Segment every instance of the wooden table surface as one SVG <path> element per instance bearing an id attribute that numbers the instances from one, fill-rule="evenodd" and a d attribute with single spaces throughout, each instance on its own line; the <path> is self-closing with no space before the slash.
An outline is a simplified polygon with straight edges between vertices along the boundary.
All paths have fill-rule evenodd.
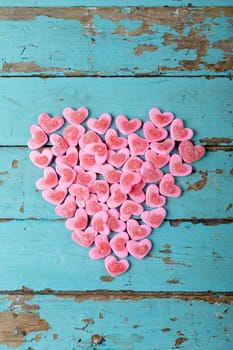
<path id="1" fill-rule="evenodd" d="M 180 349 L 231 350 L 233 346 L 233 191 L 232 181 L 233 171 L 232 84 L 233 12 L 231 0 L 195 0 L 191 5 L 189 0 L 79 0 L 1 0 L 0 11 L 0 200 L 0 350 L 55 350 L 98 349 L 115 350 L 133 349 L 158 350 Z M 132 266 L 128 273 L 116 278 L 108 276 L 101 261 L 90 261 L 86 251 L 72 242 L 63 222 L 56 217 L 53 206 L 45 203 L 35 186 L 35 182 L 42 172 L 29 162 L 27 144 L 30 125 L 36 122 L 38 114 L 44 111 L 57 116 L 67 105 L 76 108 L 82 105 L 88 107 L 94 117 L 107 110 L 114 115 L 124 113 L 131 117 L 143 118 L 152 106 L 171 111 L 184 120 L 185 125 L 195 130 L 194 141 L 206 146 L 207 155 L 194 165 L 194 174 L 178 181 L 183 190 L 183 196 L 175 201 L 171 199 L 167 206 L 168 215 L 166 221 L 152 236 L 153 248 L 150 256 L 141 261 L 130 259 Z"/>

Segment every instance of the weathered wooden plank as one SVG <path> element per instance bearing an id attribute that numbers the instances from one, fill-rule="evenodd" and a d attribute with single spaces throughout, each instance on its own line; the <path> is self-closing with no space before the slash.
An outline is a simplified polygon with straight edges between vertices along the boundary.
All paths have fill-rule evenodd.
<path id="1" fill-rule="evenodd" d="M 200 6 L 232 6 L 232 0 L 196 0 L 191 4 L 189 0 L 147 0 L 146 2 L 142 0 L 87 0 L 79 0 L 77 4 L 77 0 L 55 0 L 57 1 L 51 0 L 1 0 L 0 7 L 15 7 L 13 6 L 22 7 L 45 7 L 47 6 L 52 7 L 56 7 L 60 6 L 65 7 L 78 6 L 92 6 L 96 7 L 107 6 L 141 6 L 145 7 L 156 6 L 176 6 L 180 7 L 185 6 L 195 7 Z"/>
<path id="2" fill-rule="evenodd" d="M 148 111 L 152 106 L 157 106 L 163 110 L 169 110 L 174 112 L 176 116 L 181 118 L 185 121 L 185 125 L 193 128 L 195 132 L 194 139 L 213 146 L 232 145 L 232 81 L 224 78 L 209 79 L 196 77 L 196 78 L 111 78 L 72 78 L 55 78 L 51 79 L 29 78 L 0 78 L 0 104 L 1 108 L 0 117 L 2 127 L 5 131 L 0 133 L 0 145 L 25 145 L 29 137 L 29 127 L 37 121 L 38 114 L 45 111 L 54 115 L 61 113 L 64 107 L 69 106 L 78 107 L 83 104 L 90 109 L 92 116 L 97 116 L 106 111 L 110 112 L 114 117 L 124 112 L 129 118 L 140 117 L 143 121 L 147 119 Z"/>
<path id="3" fill-rule="evenodd" d="M 189 219 L 193 218 L 204 219 L 226 218 L 233 217 L 232 199 L 233 195 L 232 182 L 232 172 L 233 166 L 232 157 L 232 152 L 217 151 L 219 152 L 208 152 L 204 158 L 192 166 L 196 171 L 188 177 L 182 178 L 177 178 L 177 182 L 183 190 L 183 195 L 178 199 L 168 199 L 166 207 L 168 212 L 167 218 L 172 220 L 179 219 Z M 8 147 L 0 149 L 0 197 L 5 200 L 0 200 L 0 218 L 13 218 L 23 219 L 32 217 L 46 219 L 54 219 L 58 218 L 54 212 L 54 206 L 45 202 L 41 195 L 41 191 L 36 190 L 35 183 L 37 179 L 43 176 L 43 171 L 35 167 L 29 160 L 29 151 L 24 148 L 17 148 Z"/>
<path id="4" fill-rule="evenodd" d="M 34 75 L 99 76 L 182 75 L 186 74 L 201 75 L 231 74 L 233 65 L 232 50 L 232 30 L 233 8 L 229 7 L 206 7 L 202 8 L 182 7 L 106 7 L 40 8 L 34 7 L 20 8 L 0 8 L 1 53 L 2 57 L 0 73 L 4 76 L 19 75 Z"/>
<path id="5" fill-rule="evenodd" d="M 232 265 L 233 251 L 233 224 L 210 226 L 200 224 L 182 223 L 178 226 L 172 226 L 167 222 L 162 225 L 160 229 L 156 230 L 151 237 L 153 244 L 153 249 L 148 257 L 140 261 L 129 256 L 131 267 L 127 273 L 114 279 L 109 276 L 104 267 L 103 260 L 93 261 L 88 256 L 88 250 L 77 245 L 70 239 L 70 234 L 60 221 L 4 221 L 0 223 L 0 235 L 1 239 L 0 252 L 0 290 L 13 290 L 20 289 L 25 286 L 36 291 L 48 288 L 61 291 L 72 290 L 80 291 L 101 289 L 145 291 L 232 291 L 233 284 L 232 277 L 233 269 Z"/>
<path id="6" fill-rule="evenodd" d="M 202 348 L 208 350 L 231 350 L 233 338 L 232 333 L 233 309 L 231 304 L 210 304 L 206 302 L 194 300 L 184 301 L 177 299 L 165 299 L 126 300 L 90 301 L 77 302 L 73 299 L 50 296 L 20 296 L 2 295 L 0 305 L 0 342 L 2 350 L 8 350 L 10 346 L 19 350 L 32 349 L 53 349 L 60 350 L 81 349 L 106 349 L 110 350 L 123 349 L 135 350 L 140 349 L 155 350 L 180 349 L 193 349 Z"/>

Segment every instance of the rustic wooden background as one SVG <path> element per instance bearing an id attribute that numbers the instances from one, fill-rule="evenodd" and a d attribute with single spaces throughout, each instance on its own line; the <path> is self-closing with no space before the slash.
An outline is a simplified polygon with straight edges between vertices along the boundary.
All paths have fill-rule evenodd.
<path id="1" fill-rule="evenodd" d="M 0 186 L 0 350 L 52 350 L 101 349 L 112 350 L 131 349 L 159 350 L 180 349 L 231 350 L 233 346 L 233 198 L 232 179 L 233 173 L 232 84 L 233 12 L 231 0 L 184 0 L 127 0 L 1 0 L 0 5 Z M 57 115 L 67 106 L 86 105 L 94 116 L 107 110 L 114 115 L 125 113 L 130 117 L 144 117 L 151 106 L 172 111 L 195 130 L 195 142 L 206 146 L 207 156 L 194 165 L 195 172 L 187 178 L 178 180 L 185 193 L 179 200 L 169 200 L 167 221 L 153 236 L 153 250 L 149 257 L 139 262 L 132 259 L 132 267 L 128 273 L 118 278 L 108 277 L 101 261 L 90 261 L 86 250 L 74 245 L 62 221 L 56 219 L 52 205 L 46 204 L 33 185 L 42 172 L 29 163 L 27 144 L 30 125 L 36 122 L 38 113 L 44 111 Z"/>

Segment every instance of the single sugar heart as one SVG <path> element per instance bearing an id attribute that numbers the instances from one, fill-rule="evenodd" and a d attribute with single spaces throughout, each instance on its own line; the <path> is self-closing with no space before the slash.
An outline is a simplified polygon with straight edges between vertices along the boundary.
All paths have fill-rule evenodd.
<path id="1" fill-rule="evenodd" d="M 121 133 L 125 135 L 129 135 L 133 133 L 138 130 L 141 126 L 142 124 L 141 120 L 137 119 L 128 120 L 126 116 L 122 115 L 120 115 L 116 117 L 116 124 L 118 129 Z"/>
<path id="2" fill-rule="evenodd" d="M 46 134 L 52 133 L 58 130 L 64 125 L 64 121 L 63 117 L 59 116 L 51 117 L 47 114 L 45 113 L 41 113 L 38 118 L 38 121 L 40 126 L 44 131 Z"/>
<path id="3" fill-rule="evenodd" d="M 112 118 L 110 114 L 108 113 L 103 113 L 98 120 L 94 118 L 90 118 L 87 122 L 88 127 L 92 130 L 98 133 L 99 134 L 105 134 L 105 133 L 109 127 L 111 123 Z"/>
<path id="4" fill-rule="evenodd" d="M 29 155 L 31 160 L 34 164 L 35 165 L 40 168 L 46 168 L 51 162 L 53 158 L 53 155 L 50 149 L 46 149 L 41 152 L 37 151 L 33 151 L 29 153 L 31 154 Z"/>
<path id="5" fill-rule="evenodd" d="M 183 122 L 182 120 L 177 118 L 178 119 L 173 120 L 170 130 L 171 136 L 172 139 L 178 141 L 183 141 L 191 139 L 193 135 L 193 130 L 188 128 L 184 128 L 183 126 Z"/>
<path id="6" fill-rule="evenodd" d="M 151 233 L 151 227 L 147 225 L 144 224 L 140 225 L 137 220 L 133 219 L 131 219 L 127 221 L 127 231 L 133 241 L 134 239 L 135 241 L 140 240 L 150 235 Z"/>
<path id="7" fill-rule="evenodd" d="M 102 235 L 98 235 L 95 239 L 95 247 L 91 248 L 89 252 L 89 254 L 90 258 L 95 260 L 100 259 L 101 259 L 107 256 L 111 253 L 111 249 L 108 238 L 107 237 Z"/>
<path id="8" fill-rule="evenodd" d="M 168 133 L 166 129 L 162 128 L 156 128 L 154 124 L 152 122 L 148 121 L 144 123 L 143 128 L 144 135 L 147 141 L 152 142 L 157 141 L 161 141 L 165 139 L 167 137 Z"/>
<path id="9" fill-rule="evenodd" d="M 203 146 L 199 145 L 194 146 L 190 141 L 182 141 L 179 145 L 179 152 L 184 161 L 188 163 L 192 163 L 197 161 L 202 158 L 205 154 L 205 149 Z"/>
<path id="10" fill-rule="evenodd" d="M 88 116 L 88 109 L 84 107 L 78 108 L 80 109 L 76 110 L 72 109 L 74 108 L 68 107 L 63 110 L 63 114 L 65 118 L 70 124 L 77 125 L 81 124 Z"/>
<path id="11" fill-rule="evenodd" d="M 152 247 L 152 244 L 150 240 L 148 239 L 143 239 L 143 240 L 139 242 L 137 241 L 131 240 L 127 242 L 127 249 L 129 253 L 133 256 L 138 259 L 143 259 L 150 251 Z"/>
<path id="12" fill-rule="evenodd" d="M 171 156 L 169 164 L 170 173 L 174 176 L 186 176 L 191 174 L 192 170 L 192 166 L 188 164 L 186 164 L 182 162 L 182 158 L 179 155 L 175 154 Z"/>
<path id="13" fill-rule="evenodd" d="M 149 117 L 150 119 L 157 128 L 163 128 L 167 126 L 171 123 L 174 118 L 174 117 L 173 113 L 169 112 L 166 112 L 162 113 L 158 108 L 151 108 L 149 112 Z"/>
<path id="14" fill-rule="evenodd" d="M 128 242 L 129 238 L 128 234 L 126 232 L 122 232 L 117 234 L 110 240 L 110 246 L 112 250 L 119 258 L 123 258 L 127 257 L 128 253 L 128 251 L 126 247 L 126 243 Z"/>
<path id="15" fill-rule="evenodd" d="M 127 271 L 129 267 L 129 263 L 127 260 L 123 259 L 119 261 L 113 256 L 110 255 L 105 258 L 105 267 L 109 274 L 114 277 L 122 274 Z"/>
<path id="16" fill-rule="evenodd" d="M 30 156 L 31 162 L 43 170 L 43 176 L 36 181 L 36 187 L 42 191 L 42 197 L 47 201 L 55 206 L 55 214 L 64 219 L 66 228 L 72 231 L 71 238 L 76 244 L 89 249 L 89 255 L 92 260 L 104 259 L 105 268 L 111 276 L 117 276 L 127 271 L 130 263 L 125 259 L 130 255 L 138 259 L 143 259 L 152 250 L 152 244 L 149 236 L 162 225 L 166 217 L 165 203 L 171 197 L 176 198 L 180 196 L 182 191 L 175 183 L 177 176 L 188 176 L 192 171 L 192 166 L 185 163 L 192 163 L 202 158 L 205 153 L 204 147 L 199 145 L 195 146 L 189 140 L 193 134 L 192 130 L 184 127 L 183 121 L 174 117 L 171 112 L 161 112 L 158 108 L 152 107 L 149 112 L 149 120 L 142 121 L 136 118 L 130 120 L 125 115 L 118 115 L 115 119 L 116 128 L 111 126 L 112 118 L 109 113 L 104 113 L 97 119 L 88 117 L 89 112 L 87 108 L 81 106 L 78 110 L 68 107 L 63 110 L 63 116 L 50 117 L 47 113 L 40 114 L 38 118 L 39 125 L 33 124 L 30 129 L 31 137 L 27 145 L 31 149 Z"/>
<path id="17" fill-rule="evenodd" d="M 28 145 L 29 149 L 34 150 L 38 149 L 45 145 L 47 143 L 48 139 L 48 137 L 44 131 L 37 125 L 33 125 L 30 127 L 30 131 L 32 136 L 30 140 L 28 141 Z"/>
<path id="18" fill-rule="evenodd" d="M 144 211 L 141 216 L 142 219 L 147 225 L 152 227 L 153 228 L 158 228 L 163 222 L 166 216 L 166 212 L 164 208 L 161 207 L 150 211 Z"/>

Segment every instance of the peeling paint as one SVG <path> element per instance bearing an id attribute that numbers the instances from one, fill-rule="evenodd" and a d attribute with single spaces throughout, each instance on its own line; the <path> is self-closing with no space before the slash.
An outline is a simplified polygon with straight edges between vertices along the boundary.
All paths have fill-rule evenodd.
<path id="1" fill-rule="evenodd" d="M 205 219 L 201 218 L 199 219 L 195 218 L 187 219 L 181 219 L 169 220 L 171 226 L 177 227 L 181 224 L 187 222 L 194 224 L 202 224 L 208 226 L 215 226 L 225 224 L 231 224 L 233 221 L 233 217 L 229 217 L 227 218 L 223 218 L 217 219 L 219 218 L 213 219 Z"/>
<path id="2" fill-rule="evenodd" d="M 165 244 L 164 247 L 166 249 L 159 250 L 160 253 L 167 254 L 171 254 L 172 252 L 170 248 L 171 247 L 170 244 Z"/>
<path id="3" fill-rule="evenodd" d="M 134 54 L 138 56 L 142 56 L 145 51 L 152 52 L 156 51 L 158 48 L 158 46 L 154 45 L 149 45 L 146 44 L 142 45 L 138 45 L 138 46 L 134 48 Z"/>
<path id="4" fill-rule="evenodd" d="M 103 336 L 98 334 L 94 334 L 93 336 L 92 334 L 91 340 L 92 344 L 98 345 L 96 344 L 102 344 L 105 340 Z"/>
<path id="5" fill-rule="evenodd" d="M 165 333 L 170 332 L 171 329 L 169 328 L 164 328 L 160 330 Z"/>
<path id="6" fill-rule="evenodd" d="M 19 209 L 19 213 L 20 211 L 23 215 L 24 211 L 24 204 L 23 202 Z"/>
<path id="7" fill-rule="evenodd" d="M 230 171 L 230 175 L 232 175 L 233 177 L 233 167 Z"/>
<path id="8" fill-rule="evenodd" d="M 190 265 L 186 265 L 183 263 L 172 260 L 170 257 L 166 257 L 161 259 L 163 260 L 165 264 L 172 265 L 177 265 L 188 266 Z"/>
<path id="9" fill-rule="evenodd" d="M 100 277 L 101 281 L 106 282 L 110 282 L 114 280 L 115 279 L 111 276 L 109 276 L 105 275 L 107 276 L 102 276 Z"/>
<path id="10" fill-rule="evenodd" d="M 207 179 L 208 171 L 199 171 L 199 172 L 201 175 L 201 180 L 198 181 L 192 184 L 189 184 L 188 189 L 187 187 L 187 191 L 191 190 L 198 191 L 202 189 L 203 189 L 203 188 L 207 183 Z"/>
<path id="11" fill-rule="evenodd" d="M 0 175 L 4 175 L 8 174 L 8 171 L 0 171 Z"/>
<path id="12" fill-rule="evenodd" d="M 216 169 L 215 172 L 217 174 L 223 174 L 224 171 L 221 169 Z"/>
<path id="13" fill-rule="evenodd" d="M 232 203 L 229 203 L 226 209 L 226 211 L 230 210 L 232 207 Z"/>
<path id="14" fill-rule="evenodd" d="M 188 340 L 188 338 L 184 337 L 180 337 L 175 340 L 175 344 L 174 345 L 178 347 Z"/>
<path id="15" fill-rule="evenodd" d="M 21 73 L 25 72 L 29 73 L 38 72 L 46 72 L 50 71 L 59 72 L 63 72 L 64 70 L 63 68 L 55 67 L 50 67 L 44 68 L 46 67 L 41 67 L 33 61 L 29 62 L 21 61 L 23 62 L 8 63 L 4 63 L 3 65 L 2 72 L 6 73 L 11 72 L 16 72 Z"/>
<path id="16" fill-rule="evenodd" d="M 209 146 L 220 146 L 222 144 L 228 144 L 232 143 L 233 139 L 229 138 L 219 137 L 214 137 L 212 138 L 203 138 L 199 140 L 202 143 L 204 143 Z"/>
<path id="17" fill-rule="evenodd" d="M 13 169 L 17 169 L 18 167 L 19 160 L 16 159 L 12 161 L 12 167 Z"/>
<path id="18" fill-rule="evenodd" d="M 4 182 L 1 180 L 0 181 L 0 186 L 2 186 Z"/>
<path id="19" fill-rule="evenodd" d="M 173 284 L 178 284 L 181 282 L 177 279 L 170 279 L 172 280 L 167 280 L 166 283 Z"/>

